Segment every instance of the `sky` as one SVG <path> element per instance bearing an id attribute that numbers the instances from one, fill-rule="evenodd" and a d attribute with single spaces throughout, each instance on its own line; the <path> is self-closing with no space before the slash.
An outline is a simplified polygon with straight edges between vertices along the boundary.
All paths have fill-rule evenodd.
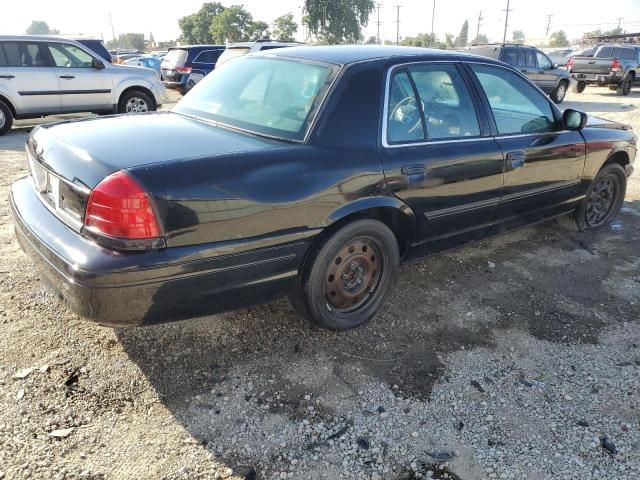
<path id="1" fill-rule="evenodd" d="M 162 0 L 114 0 L 102 1 L 78 0 L 2 0 L 0 20 L 0 34 L 22 34 L 33 19 L 45 20 L 51 28 L 59 29 L 62 34 L 99 36 L 106 41 L 112 38 L 110 13 L 116 35 L 129 32 L 144 33 L 147 38 L 152 31 L 155 40 L 171 40 L 179 37 L 178 19 L 199 10 L 203 0 L 181 0 L 177 2 Z M 510 0 L 508 39 L 513 30 L 523 30 L 528 40 L 544 38 L 547 22 L 547 15 L 551 15 L 551 32 L 564 29 L 569 39 L 578 38 L 583 32 L 601 28 L 605 30 L 617 27 L 619 19 L 622 29 L 631 32 L 640 32 L 640 0 L 622 0 L 610 1 L 613 6 L 608 13 L 604 2 L 591 0 Z M 479 31 L 493 40 L 502 40 L 507 0 L 435 0 L 435 33 L 443 40 L 445 33 L 458 34 L 464 21 L 469 20 L 469 39 L 474 38 L 477 30 L 478 18 L 481 9 L 483 18 Z M 380 5 L 381 36 L 385 39 L 396 40 L 396 5 L 400 4 L 400 38 L 431 31 L 433 0 L 376 0 Z M 291 12 L 297 21 L 301 21 L 303 0 L 218 0 L 224 5 L 243 4 L 256 20 L 270 22 L 278 16 Z M 368 26 L 364 30 L 365 38 L 377 33 L 377 12 L 373 13 Z M 304 41 L 304 31 L 300 25 L 297 36 L 299 40 Z"/>

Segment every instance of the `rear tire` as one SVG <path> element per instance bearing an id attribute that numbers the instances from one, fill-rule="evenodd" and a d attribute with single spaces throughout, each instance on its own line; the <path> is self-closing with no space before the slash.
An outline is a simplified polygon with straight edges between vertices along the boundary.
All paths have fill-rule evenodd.
<path id="1" fill-rule="evenodd" d="M 289 299 L 294 309 L 301 315 L 319 327 L 340 330 L 350 329 L 363 324 L 370 320 L 378 313 L 395 283 L 398 274 L 400 258 L 398 245 L 395 235 L 387 226 L 377 220 L 363 219 L 347 224 L 331 236 L 324 239 L 311 252 L 302 269 L 298 288 L 289 294 Z"/>
<path id="2" fill-rule="evenodd" d="M 618 213 L 623 204 L 626 191 L 627 178 L 624 170 L 618 163 L 609 163 L 602 167 L 589 187 L 585 198 L 574 212 L 568 216 L 560 219 L 559 223 L 566 228 L 573 231 L 592 231 L 601 229 L 609 225 Z"/>
<path id="3" fill-rule="evenodd" d="M 622 81 L 617 87 L 616 92 L 619 95 L 625 96 L 629 94 L 631 91 L 634 79 L 633 75 L 626 75 Z"/>
<path id="4" fill-rule="evenodd" d="M 13 122 L 13 115 L 11 110 L 7 104 L 0 100 L 0 137 L 6 133 L 11 129 Z"/>
<path id="5" fill-rule="evenodd" d="M 610 85 L 609 84 L 608 89 L 612 91 L 616 91 L 618 88 L 618 86 L 616 85 Z"/>
<path id="6" fill-rule="evenodd" d="M 121 95 L 118 105 L 118 113 L 144 113 L 156 110 L 155 102 L 153 100 L 147 93 L 141 90 L 130 90 Z"/>
<path id="7" fill-rule="evenodd" d="M 564 99 L 566 95 L 567 90 L 568 82 L 564 81 L 560 81 L 552 93 L 551 93 L 550 97 L 555 104 L 561 104 Z"/>
<path id="8" fill-rule="evenodd" d="M 587 85 L 584 81 L 579 81 L 575 83 L 571 86 L 571 88 L 572 92 L 577 93 L 583 93 Z"/>

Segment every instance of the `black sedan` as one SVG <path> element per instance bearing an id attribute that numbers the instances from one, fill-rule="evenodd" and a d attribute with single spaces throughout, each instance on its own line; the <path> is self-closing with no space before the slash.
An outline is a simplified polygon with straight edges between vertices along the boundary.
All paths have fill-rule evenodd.
<path id="1" fill-rule="evenodd" d="M 579 231 L 605 227 L 620 209 L 636 152 L 636 138 L 627 126 L 588 117 L 575 109 L 562 112 L 521 73 L 498 61 L 474 55 L 414 48 L 346 46 L 289 48 L 235 59 L 206 77 L 170 112 L 64 122 L 36 128 L 26 142 L 30 175 L 13 183 L 10 198 L 21 248 L 42 267 L 43 276 L 78 314 L 104 324 L 125 326 L 176 320 L 256 304 L 287 294 L 296 310 L 318 325 L 336 329 L 352 328 L 369 320 L 379 311 L 392 288 L 401 262 L 432 254 L 536 222 L 562 216 Z"/>

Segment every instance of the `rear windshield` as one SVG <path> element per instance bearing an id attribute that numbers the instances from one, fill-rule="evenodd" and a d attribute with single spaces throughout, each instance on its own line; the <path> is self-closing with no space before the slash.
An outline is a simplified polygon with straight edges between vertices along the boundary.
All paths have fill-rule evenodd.
<path id="1" fill-rule="evenodd" d="M 635 59 L 635 54 L 634 50 L 630 48 L 626 48 L 606 46 L 601 46 L 596 52 L 594 56 L 597 58 L 616 58 L 631 59 Z"/>
<path id="2" fill-rule="evenodd" d="M 250 56 L 235 60 L 215 70 L 196 85 L 174 108 L 175 112 L 210 120 L 229 126 L 256 133 L 289 140 L 300 140 L 304 138 L 310 122 L 322 102 L 329 87 L 338 70 L 338 66 L 317 62 L 308 62 Z"/>
<path id="3" fill-rule="evenodd" d="M 188 51 L 183 49 L 171 49 L 164 58 L 163 63 L 175 65 L 184 64 L 187 58 Z"/>
<path id="4" fill-rule="evenodd" d="M 232 58 L 245 55 L 250 52 L 250 47 L 234 47 L 225 49 L 218 59 L 217 64 L 219 66 L 223 64 Z"/>

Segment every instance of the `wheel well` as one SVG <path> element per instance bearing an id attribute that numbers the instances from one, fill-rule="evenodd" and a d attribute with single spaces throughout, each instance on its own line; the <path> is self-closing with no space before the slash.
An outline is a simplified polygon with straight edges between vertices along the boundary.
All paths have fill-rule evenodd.
<path id="1" fill-rule="evenodd" d="M 148 88 L 141 86 L 133 86 L 125 89 L 121 94 L 118 100 L 118 104 L 119 106 L 121 100 L 126 93 L 133 91 L 139 91 L 143 92 L 148 95 L 153 103 L 153 108 L 155 109 L 157 107 L 155 98 L 152 92 Z"/>
<path id="2" fill-rule="evenodd" d="M 11 102 L 5 97 L 2 95 L 0 95 L 0 100 L 4 102 L 9 108 L 11 111 L 14 118 L 16 117 L 16 112 L 15 108 Z"/>
<path id="3" fill-rule="evenodd" d="M 634 70 L 630 70 L 629 72 L 629 76 L 630 74 L 635 80 L 636 72 Z"/>
<path id="4" fill-rule="evenodd" d="M 623 169 L 630 164 L 630 160 L 627 152 L 622 151 L 618 151 L 610 156 L 603 165 L 603 167 L 608 164 L 613 163 L 618 163 Z"/>
<path id="5" fill-rule="evenodd" d="M 360 219 L 370 219 L 377 220 L 385 224 L 393 233 L 398 243 L 400 257 L 403 258 L 408 252 L 412 242 L 414 233 L 414 223 L 411 217 L 400 210 L 392 207 L 376 207 L 355 212 L 344 217 L 333 223 L 323 230 L 316 238 L 308 250 L 302 263 L 303 266 L 306 262 L 310 253 L 314 251 L 314 247 L 325 239 L 331 236 L 338 230 L 347 224 Z"/>

